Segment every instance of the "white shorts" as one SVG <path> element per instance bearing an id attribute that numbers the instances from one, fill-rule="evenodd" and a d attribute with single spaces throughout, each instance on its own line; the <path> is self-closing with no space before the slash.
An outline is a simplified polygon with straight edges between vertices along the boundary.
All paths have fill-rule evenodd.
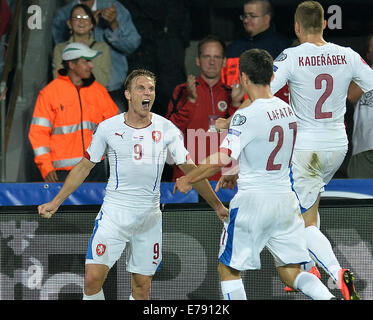
<path id="1" fill-rule="evenodd" d="M 347 151 L 347 147 L 342 149 L 333 151 L 294 151 L 292 160 L 291 173 L 293 188 L 297 195 L 301 206 L 301 212 L 303 213 L 312 207 L 316 201 L 319 195 L 319 193 L 324 191 L 324 186 L 328 184 L 343 162 Z"/>
<path id="2" fill-rule="evenodd" d="M 232 200 L 230 204 L 229 220 L 224 223 L 224 228 L 221 237 L 219 259 L 223 264 L 237 270 L 242 271 L 252 269 L 260 269 L 261 265 L 260 258 L 261 251 L 266 247 L 271 253 L 274 258 L 276 267 L 291 264 L 300 264 L 311 261 L 307 248 L 304 236 L 304 221 L 300 214 L 299 203 L 293 191 L 273 194 L 267 193 L 255 193 L 251 191 L 246 191 L 241 193 L 239 191 Z"/>
<path id="3" fill-rule="evenodd" d="M 103 264 L 111 268 L 120 257 L 126 247 L 126 263 L 128 272 L 144 275 L 153 275 L 156 271 L 160 264 L 162 259 L 162 214 L 159 208 L 146 209 L 136 208 L 130 208 L 126 206 L 120 206 L 104 204 L 96 218 L 93 232 L 88 247 L 86 257 L 86 264 Z"/>

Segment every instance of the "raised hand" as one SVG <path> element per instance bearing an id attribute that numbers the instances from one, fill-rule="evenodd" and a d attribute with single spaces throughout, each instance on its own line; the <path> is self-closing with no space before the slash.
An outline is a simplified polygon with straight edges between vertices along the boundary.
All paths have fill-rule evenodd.
<path id="1" fill-rule="evenodd" d="M 245 92 L 242 86 L 235 80 L 232 85 L 231 87 L 232 89 L 231 93 L 232 101 L 233 106 L 238 107 L 242 102 L 242 100 L 245 94 Z"/>
<path id="2" fill-rule="evenodd" d="M 112 7 L 109 7 L 102 10 L 101 14 L 103 19 L 107 20 L 111 25 L 116 19 L 117 17 L 117 10 L 114 3 L 113 2 Z"/>
<path id="3" fill-rule="evenodd" d="M 217 119 L 216 119 L 215 123 L 215 127 L 217 131 L 218 132 L 219 132 L 224 129 L 229 129 L 230 119 L 231 118 L 227 119 L 223 118 L 219 118 Z"/>
<path id="4" fill-rule="evenodd" d="M 196 80 L 194 75 L 189 75 L 187 78 L 186 85 L 187 83 L 188 96 L 189 100 L 193 103 L 195 103 L 197 99 L 198 95 L 197 97 L 196 84 Z"/>

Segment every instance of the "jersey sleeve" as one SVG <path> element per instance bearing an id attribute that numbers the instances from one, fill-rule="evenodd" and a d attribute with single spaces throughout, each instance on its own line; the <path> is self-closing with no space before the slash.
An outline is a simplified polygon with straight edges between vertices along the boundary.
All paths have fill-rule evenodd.
<path id="1" fill-rule="evenodd" d="M 85 153 L 85 157 L 89 160 L 95 163 L 99 163 L 104 155 L 106 151 L 107 145 L 105 135 L 104 125 L 103 127 L 101 122 L 96 129 L 93 134 L 91 143 Z"/>
<path id="2" fill-rule="evenodd" d="M 238 160 L 241 152 L 247 144 L 254 139 L 255 135 L 255 131 L 250 123 L 249 125 L 250 119 L 246 114 L 242 112 L 236 112 L 232 118 L 228 132 L 226 136 L 220 146 L 219 151 L 222 152 L 226 152 L 232 159 Z"/>
<path id="3" fill-rule="evenodd" d="M 274 72 L 274 78 L 271 83 L 270 85 L 272 93 L 275 94 L 287 84 L 288 80 L 290 77 L 292 65 L 291 62 L 291 57 L 289 57 L 289 53 L 288 50 L 284 50 L 274 61 L 274 66 L 273 64 Z"/>
<path id="4" fill-rule="evenodd" d="M 189 152 L 186 149 L 184 145 L 184 138 L 182 133 L 170 120 L 169 124 L 168 129 L 166 132 L 168 157 L 171 157 L 172 161 L 168 160 L 167 162 L 170 163 L 174 163 L 177 165 L 182 164 L 186 162 L 189 156 Z"/>
<path id="5" fill-rule="evenodd" d="M 364 92 L 365 93 L 373 89 L 373 70 L 364 60 L 359 54 L 351 49 L 350 49 L 352 53 L 353 69 L 353 80 Z"/>

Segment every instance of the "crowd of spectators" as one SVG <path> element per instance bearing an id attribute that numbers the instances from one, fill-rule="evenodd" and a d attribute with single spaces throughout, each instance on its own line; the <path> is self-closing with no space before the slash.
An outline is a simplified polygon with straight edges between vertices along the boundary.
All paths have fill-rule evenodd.
<path id="1" fill-rule="evenodd" d="M 195 57 L 200 74 L 196 75 L 187 74 L 185 63 L 186 49 L 190 46 L 192 25 L 190 16 L 191 6 L 190 1 L 161 0 L 156 2 L 148 0 L 74 0 L 56 10 L 51 30 L 54 43 L 51 71 L 53 79 L 57 79 L 60 71 L 63 75 L 67 66 L 62 54 L 67 45 L 73 43 L 83 43 L 93 50 L 99 51 L 100 55 L 91 61 L 93 67 L 91 71 L 96 82 L 105 87 L 111 98 L 118 108 L 118 112 L 127 112 L 127 106 L 124 97 L 123 84 L 128 72 L 134 69 L 143 68 L 154 72 L 157 77 L 157 96 L 152 111 L 171 120 L 183 133 L 187 144 L 187 129 L 197 130 L 202 128 L 208 134 L 214 126 L 214 121 L 218 118 L 227 118 L 234 113 L 235 109 L 247 99 L 240 87 L 238 76 L 238 59 L 244 51 L 253 48 L 266 49 L 274 59 L 285 49 L 292 46 L 292 40 L 277 31 L 273 19 L 274 9 L 269 0 L 248 0 L 243 2 L 242 13 L 237 19 L 241 19 L 244 37 L 233 41 L 222 41 L 218 35 L 206 35 L 200 39 Z M 0 47 L 0 58 L 4 57 L 4 42 L 10 22 L 10 10 L 7 10 L 7 0 L 1 0 Z M 206 146 L 203 155 L 208 156 L 211 151 L 210 146 L 214 144 L 206 133 L 203 138 L 208 140 L 201 144 Z M 287 85 L 275 95 L 289 102 Z M 166 181 L 174 180 L 181 174 L 176 171 L 162 177 Z M 0 59 L 0 73 L 3 66 L 4 59 Z M 353 149 L 359 143 L 355 138 Z M 198 152 L 193 149 L 193 155 L 198 156 Z M 192 159 L 198 164 L 200 159 Z M 72 125 L 66 120 L 66 126 Z M 217 176 L 210 180 L 218 180 Z M 81 126 L 82 133 L 86 130 Z"/>

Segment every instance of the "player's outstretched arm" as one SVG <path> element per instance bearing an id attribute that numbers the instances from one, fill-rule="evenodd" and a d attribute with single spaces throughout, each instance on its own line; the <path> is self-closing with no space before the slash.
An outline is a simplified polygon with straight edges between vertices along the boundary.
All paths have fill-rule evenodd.
<path id="1" fill-rule="evenodd" d="M 225 167 L 223 172 L 222 170 L 222 175 L 217 183 L 215 188 L 215 192 L 217 192 L 221 189 L 227 188 L 230 189 L 234 189 L 237 183 L 239 170 L 239 165 L 238 163 L 234 164 L 232 161 L 232 166 L 229 168 Z"/>
<path id="2" fill-rule="evenodd" d="M 216 152 L 205 159 L 202 164 L 200 164 L 197 168 L 191 160 L 189 160 L 185 168 L 180 167 L 186 175 L 187 179 L 190 184 L 194 184 L 212 176 L 218 172 L 230 163 L 231 163 L 231 158 L 225 153 L 220 152 Z M 179 189 L 182 192 L 186 193 L 183 189 Z M 186 168 L 187 172 L 183 170 Z M 177 188 L 178 188 L 178 184 L 176 184 Z"/>
<path id="3" fill-rule="evenodd" d="M 347 99 L 350 103 L 355 104 L 364 92 L 363 93 L 362 89 L 353 81 L 352 80 L 349 86 L 347 97 Z"/>
<path id="4" fill-rule="evenodd" d="M 38 206 L 38 211 L 39 215 L 45 218 L 51 218 L 53 214 L 57 211 L 60 205 L 82 184 L 92 169 L 96 164 L 85 158 L 83 158 L 70 172 L 67 177 L 63 186 L 53 200 L 47 203 Z"/>
<path id="5" fill-rule="evenodd" d="M 228 117 L 230 118 L 218 118 L 215 122 L 215 127 L 218 132 L 225 129 L 229 129 L 229 127 L 232 116 Z"/>
<path id="6" fill-rule="evenodd" d="M 218 132 L 225 129 L 229 129 L 230 123 L 233 116 L 232 114 L 229 118 L 220 118 L 216 119 L 215 123 L 215 127 Z M 242 104 L 237 108 L 240 109 L 244 108 L 248 106 L 252 103 L 252 102 L 248 97 L 246 100 L 242 102 Z"/>
<path id="7" fill-rule="evenodd" d="M 224 160 L 218 163 L 219 155 L 221 153 L 217 153 L 206 159 L 207 163 L 196 167 L 194 163 L 190 160 L 186 163 L 179 166 L 180 168 L 187 175 L 177 179 L 175 186 L 175 193 L 178 188 L 181 192 L 185 193 L 189 192 L 193 185 L 196 190 L 216 212 L 220 220 L 224 221 L 228 215 L 228 210 L 221 202 L 213 190 L 207 178 L 218 172 L 223 167 L 229 163 L 230 159 L 227 155 L 223 155 Z"/>

